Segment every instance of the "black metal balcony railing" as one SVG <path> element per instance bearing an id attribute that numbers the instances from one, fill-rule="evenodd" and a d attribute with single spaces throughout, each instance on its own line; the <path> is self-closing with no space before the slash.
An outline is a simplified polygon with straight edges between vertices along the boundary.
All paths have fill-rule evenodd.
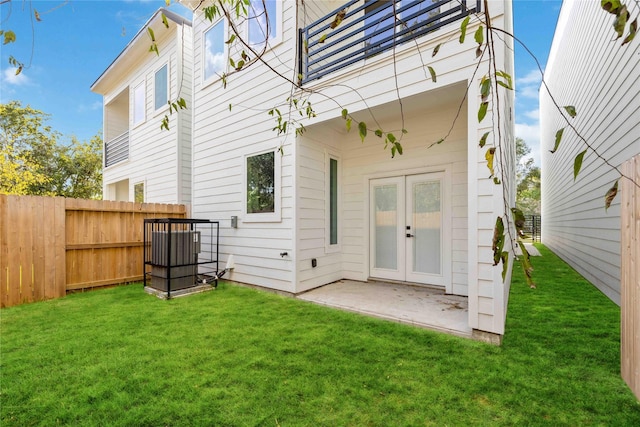
<path id="1" fill-rule="evenodd" d="M 481 0 L 352 0 L 306 27 L 299 30 L 299 70 L 302 84 L 319 78 L 355 63 L 391 49 L 395 46 L 405 43 L 479 11 L 481 7 Z"/>
<path id="2" fill-rule="evenodd" d="M 105 167 L 108 167 L 128 159 L 129 157 L 129 132 L 127 131 L 113 139 L 105 143 Z"/>

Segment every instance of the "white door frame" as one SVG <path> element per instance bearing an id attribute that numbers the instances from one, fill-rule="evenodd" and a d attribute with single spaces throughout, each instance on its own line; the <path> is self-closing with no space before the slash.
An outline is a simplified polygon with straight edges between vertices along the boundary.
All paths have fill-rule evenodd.
<path id="1" fill-rule="evenodd" d="M 450 179 L 448 171 L 440 171 L 434 172 L 423 172 L 411 174 L 378 178 L 370 176 L 368 188 L 369 207 L 368 211 L 369 221 L 369 277 L 376 278 L 442 286 L 448 294 L 453 290 L 451 279 L 452 274 L 451 267 L 452 263 L 451 203 L 451 196 Z M 414 234 L 415 226 L 412 217 L 412 201 L 411 184 L 424 180 L 440 180 L 441 216 L 441 224 L 440 243 L 441 247 L 440 274 L 427 274 L 413 272 L 412 237 L 406 237 Z M 375 196 L 373 189 L 382 185 L 396 185 L 396 222 L 395 241 L 397 258 L 395 265 L 392 261 L 384 268 L 376 267 L 376 237 Z M 386 247 L 390 254 L 394 252 L 392 247 Z M 390 238 L 393 233 L 387 233 L 386 238 Z M 411 226 L 411 230 L 406 230 L 407 226 Z"/>

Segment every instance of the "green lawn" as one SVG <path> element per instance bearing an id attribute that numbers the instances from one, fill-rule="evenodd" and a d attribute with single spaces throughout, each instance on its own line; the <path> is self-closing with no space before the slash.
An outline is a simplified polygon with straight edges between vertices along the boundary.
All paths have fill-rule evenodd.
<path id="1" fill-rule="evenodd" d="M 542 246 L 543 258 L 533 258 L 538 288 L 530 291 L 517 271 L 512 286 L 506 334 L 502 347 L 495 346 L 335 310 L 260 291 L 223 284 L 215 291 L 165 302 L 145 293 L 139 284 L 69 296 L 56 300 L 1 310 L 0 370 L 1 425 L 42 425 L 201 426 L 214 425 L 316 426 L 371 425 L 379 426 L 580 425 L 640 426 L 640 406 L 619 375 L 619 308 Z"/>

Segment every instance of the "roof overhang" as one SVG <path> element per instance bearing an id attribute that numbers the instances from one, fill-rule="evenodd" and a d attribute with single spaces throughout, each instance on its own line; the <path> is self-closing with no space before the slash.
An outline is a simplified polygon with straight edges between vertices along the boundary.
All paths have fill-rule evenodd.
<path id="1" fill-rule="evenodd" d="M 128 70 L 137 63 L 144 54 L 151 54 L 148 49 L 151 45 L 151 40 L 148 33 L 148 28 L 151 28 L 156 38 L 162 38 L 163 33 L 170 32 L 175 35 L 175 29 L 179 26 L 192 26 L 191 21 L 176 13 L 164 8 L 159 8 L 136 34 L 115 59 L 90 87 L 91 91 L 100 94 L 104 96 L 120 77 L 124 71 Z M 163 15 L 165 18 L 170 28 L 166 28 L 163 22 Z"/>

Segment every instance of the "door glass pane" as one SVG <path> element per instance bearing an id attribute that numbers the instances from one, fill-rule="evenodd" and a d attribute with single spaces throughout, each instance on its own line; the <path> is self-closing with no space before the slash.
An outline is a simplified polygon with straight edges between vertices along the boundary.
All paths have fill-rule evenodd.
<path id="1" fill-rule="evenodd" d="M 397 186 L 393 184 L 374 187 L 375 219 L 375 268 L 397 269 Z"/>
<path id="2" fill-rule="evenodd" d="M 413 271 L 421 273 L 434 274 L 438 275 L 441 274 L 441 206 L 440 181 L 426 181 L 422 182 L 414 183 L 412 187 L 412 198 L 413 232 L 414 236 L 413 240 Z"/>

